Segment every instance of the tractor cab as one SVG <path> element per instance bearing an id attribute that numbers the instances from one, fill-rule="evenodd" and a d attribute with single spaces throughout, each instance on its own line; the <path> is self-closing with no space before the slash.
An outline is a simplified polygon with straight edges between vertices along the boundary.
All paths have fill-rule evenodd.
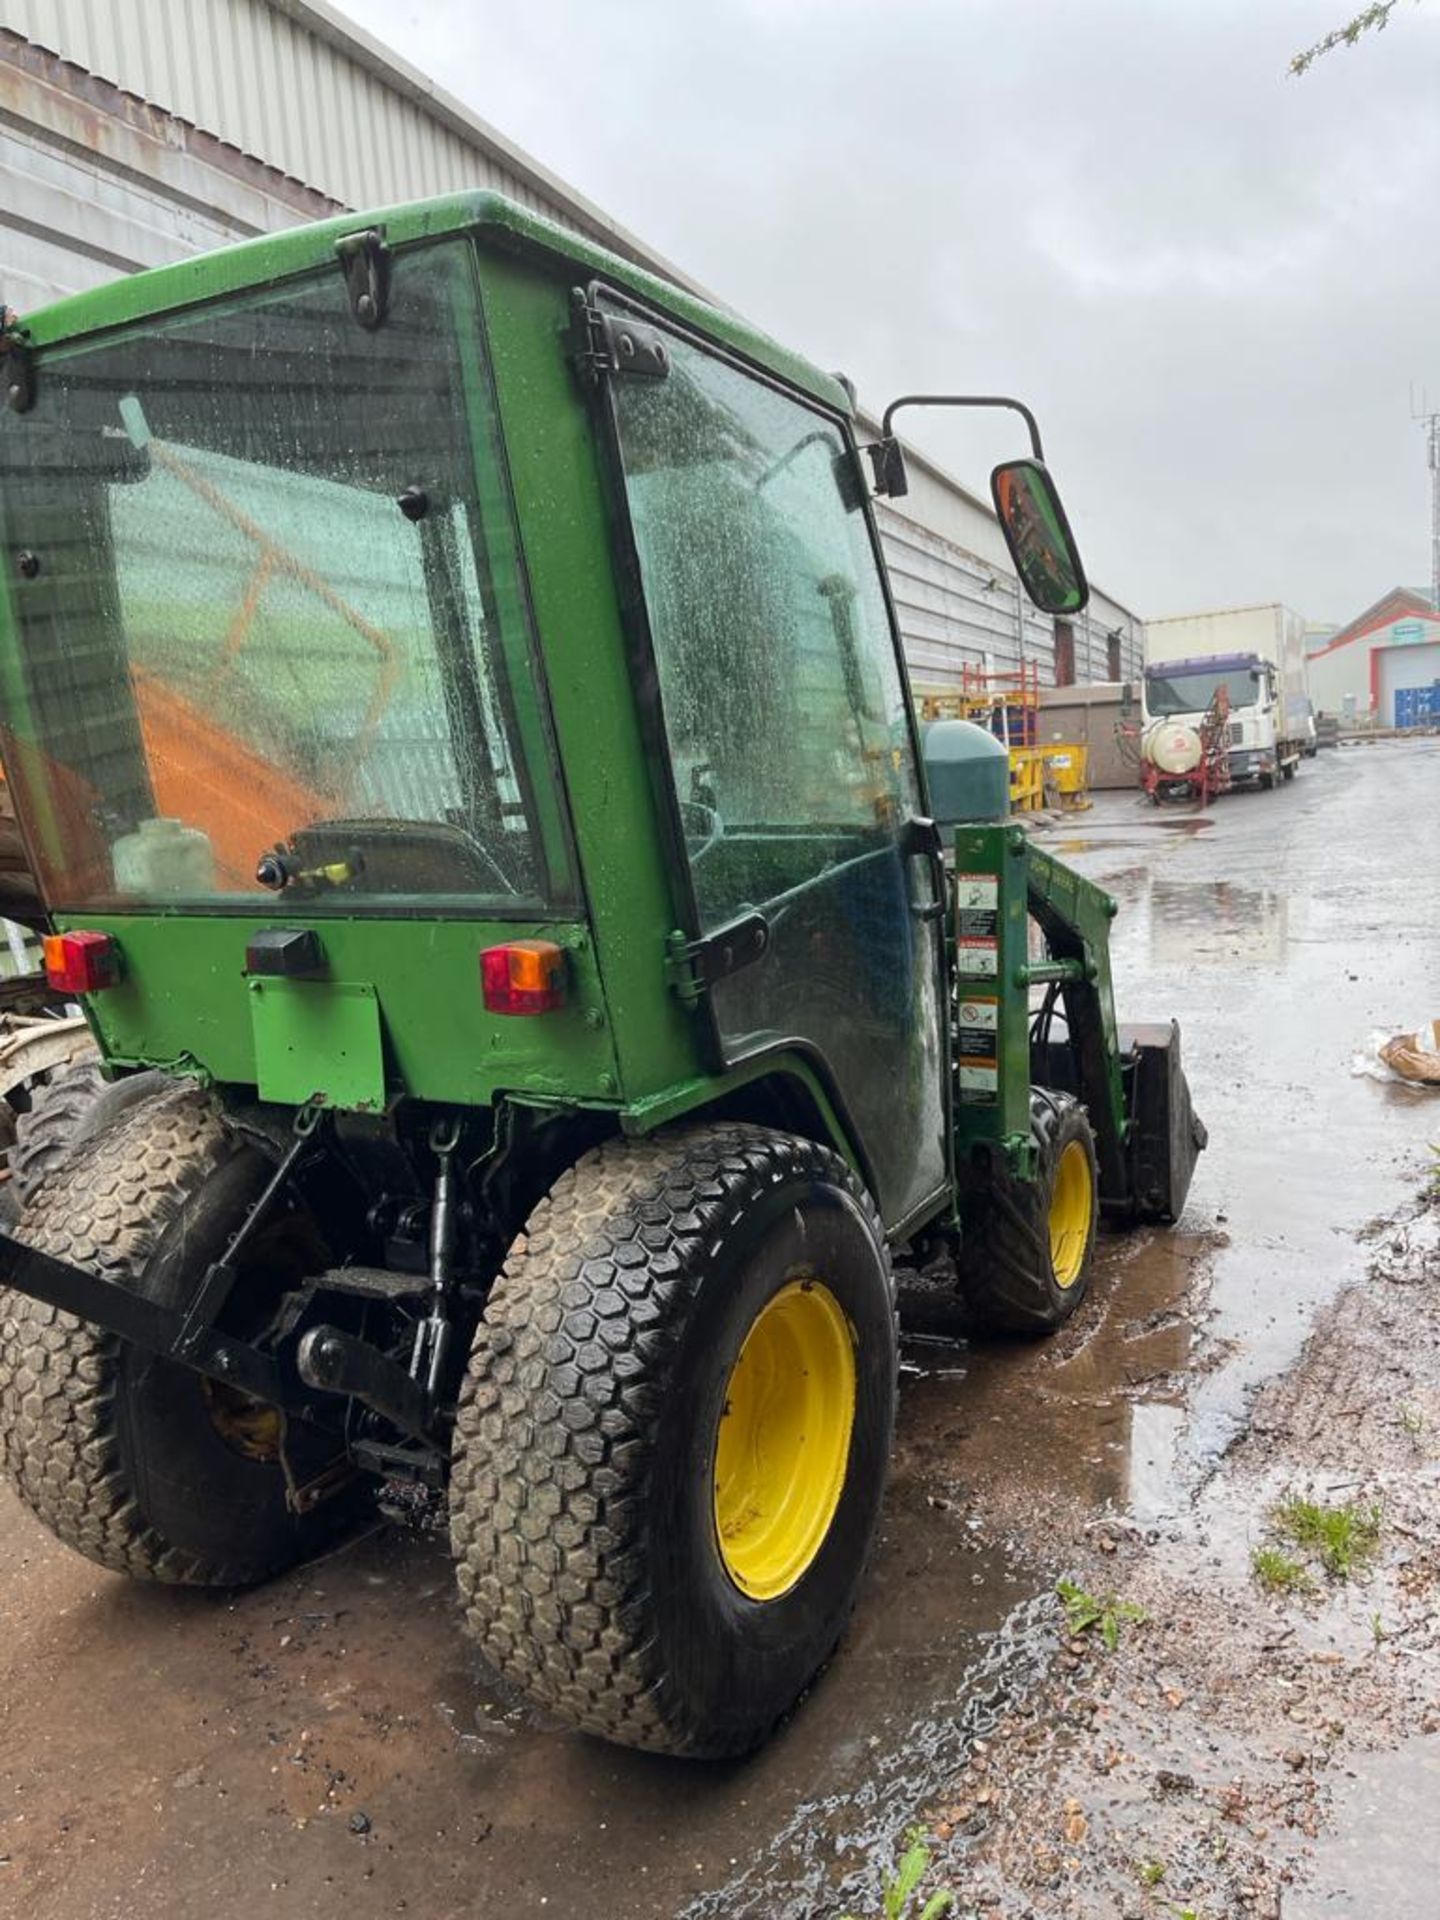
<path id="1" fill-rule="evenodd" d="M 50 983 L 85 1008 L 108 1078 L 0 1250 L 0 1449 L 21 1497 L 79 1551 L 135 1575 L 216 1585 L 263 1578 L 349 1526 L 387 1481 L 445 1500 L 466 1619 L 490 1660 L 572 1724 L 636 1746 L 715 1755 L 753 1747 L 807 1686 L 848 1614 L 880 1509 L 896 1387 L 895 1256 L 950 1257 L 972 1315 L 1031 1332 L 1059 1324 L 1083 1299 L 1100 1214 L 1178 1213 L 1198 1145 L 1172 1028 L 1122 1036 L 1110 996 L 1104 895 L 1038 854 L 1004 818 L 991 741 L 916 725 L 871 498 L 905 491 L 904 455 L 890 428 L 862 450 L 847 388 L 736 320 L 490 195 L 469 195 L 295 230 L 96 290 L 0 331 L 9 404 L 0 420 L 0 754 L 47 910 Z M 912 395 L 900 404 L 1003 404 L 1025 415 L 1032 453 L 996 469 L 993 498 L 1019 573 L 1041 606 L 1074 612 L 1089 591 L 1029 413 L 1013 402 Z"/>

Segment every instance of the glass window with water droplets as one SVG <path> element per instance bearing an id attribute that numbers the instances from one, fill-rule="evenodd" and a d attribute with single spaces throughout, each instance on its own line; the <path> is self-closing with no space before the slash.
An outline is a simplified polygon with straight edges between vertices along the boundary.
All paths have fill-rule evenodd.
<path id="1" fill-rule="evenodd" d="M 374 902 L 522 913 L 568 897 L 567 861 L 483 354 L 469 247 L 455 242 L 396 257 L 384 325 L 369 332 L 355 321 L 340 270 L 213 304 L 43 357 L 34 409 L 0 422 L 0 475 L 7 546 L 27 563 L 10 571 L 10 618 L 20 637 L 7 651 L 2 751 L 9 779 L 22 789 L 46 896 L 53 907 L 243 906 L 276 891 L 318 913 Z"/>

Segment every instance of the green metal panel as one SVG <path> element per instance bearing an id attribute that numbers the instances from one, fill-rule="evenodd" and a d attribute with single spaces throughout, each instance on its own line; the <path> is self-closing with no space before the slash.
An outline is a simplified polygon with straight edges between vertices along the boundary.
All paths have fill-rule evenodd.
<path id="1" fill-rule="evenodd" d="M 387 1104 L 378 999 L 370 984 L 259 978 L 248 981 L 258 1089 L 262 1099 L 286 1105 L 316 1104 L 379 1113 Z"/>
<path id="2" fill-rule="evenodd" d="M 30 343 L 43 347 L 196 302 L 276 281 L 329 263 L 339 272 L 334 249 L 337 238 L 370 227 L 382 227 L 389 246 L 397 247 L 473 227 L 487 245 L 558 262 L 572 282 L 597 277 L 632 290 L 808 392 L 836 411 L 851 412 L 849 395 L 837 380 L 731 313 L 717 308 L 494 192 L 469 192 L 353 214 L 291 228 L 111 282 L 64 299 L 24 318 Z"/>
<path id="3" fill-rule="evenodd" d="M 605 500 L 590 414 L 566 355 L 570 280 L 564 272 L 542 278 L 517 262 L 482 252 L 482 291 L 524 557 L 609 1019 L 626 1100 L 641 1101 L 702 1071 L 703 1022 L 667 988 L 666 939 L 677 923 L 622 622 Z"/>
<path id="4" fill-rule="evenodd" d="M 593 944 L 583 926 L 517 922 L 489 923 L 378 917 L 319 921 L 315 926 L 334 979 L 369 982 L 377 996 L 390 1086 L 427 1101 L 484 1104 L 502 1092 L 607 1103 L 619 1095 L 617 1075 Z M 255 1086 L 259 1079 L 243 957 L 249 937 L 266 926 L 305 926 L 304 917 L 273 913 L 267 917 L 93 914 L 64 916 L 59 924 L 108 931 L 121 947 L 122 984 L 88 997 L 89 1014 L 108 1058 L 124 1065 L 192 1064 L 217 1081 Z M 483 948 L 520 937 L 551 939 L 566 949 L 569 980 L 564 1010 L 530 1018 L 489 1014 L 483 1006 L 478 956 Z"/>
<path id="5" fill-rule="evenodd" d="M 956 1111 L 957 1162 L 979 1141 L 1005 1142 L 1013 1152 L 1029 1140 L 1030 1069 L 1027 976 L 1027 837 L 1019 827 L 999 824 L 961 827 L 955 830 L 954 908 L 959 1017 Z"/>

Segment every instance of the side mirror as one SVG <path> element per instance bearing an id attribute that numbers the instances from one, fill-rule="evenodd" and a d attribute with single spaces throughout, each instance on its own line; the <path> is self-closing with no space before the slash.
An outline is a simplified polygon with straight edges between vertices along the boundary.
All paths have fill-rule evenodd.
<path id="1" fill-rule="evenodd" d="M 1014 564 L 1030 598 L 1043 611 L 1057 616 L 1080 612 L 1089 600 L 1089 590 L 1080 556 L 1055 484 L 1040 459 L 1024 458 L 997 465 L 991 476 L 992 499 Z"/>

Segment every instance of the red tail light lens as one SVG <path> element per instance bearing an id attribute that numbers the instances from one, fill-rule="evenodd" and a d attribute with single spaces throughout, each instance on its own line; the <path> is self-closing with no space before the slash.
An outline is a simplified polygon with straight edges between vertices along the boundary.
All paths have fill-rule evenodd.
<path id="1" fill-rule="evenodd" d="M 542 1014 L 560 1009 L 564 1005 L 565 957 L 561 947 L 544 940 L 520 940 L 483 950 L 480 957 L 484 1006 L 493 1013 L 512 1015 Z"/>
<path id="2" fill-rule="evenodd" d="M 117 985 L 120 976 L 119 951 L 110 935 L 95 931 L 75 931 L 45 937 L 43 941 L 44 962 L 47 981 L 51 988 L 59 992 L 81 994 L 102 990 Z"/>

